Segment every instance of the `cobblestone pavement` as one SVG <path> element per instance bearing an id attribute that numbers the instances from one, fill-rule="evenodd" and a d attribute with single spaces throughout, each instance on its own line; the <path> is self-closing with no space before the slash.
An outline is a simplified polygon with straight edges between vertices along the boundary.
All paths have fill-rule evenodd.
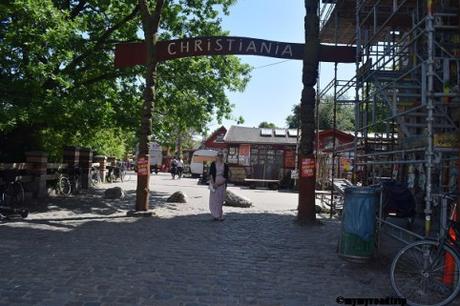
<path id="1" fill-rule="evenodd" d="M 124 200 L 107 201 L 102 199 L 100 190 L 70 198 L 49 198 L 48 208 L 32 214 L 27 222 L 10 222 L 0 224 L 0 256 L 2 260 L 0 282 L 0 305 L 227 305 L 336 305 L 336 296 L 355 297 L 384 297 L 393 295 L 388 278 L 388 260 L 383 256 L 365 265 L 351 264 L 337 257 L 336 247 L 341 225 L 336 221 L 323 220 L 321 225 L 300 226 L 294 222 L 297 194 L 263 190 L 250 190 L 233 187 L 234 191 L 254 200 L 254 207 L 249 209 L 225 208 L 226 218 L 223 222 L 212 221 L 207 211 L 207 189 L 190 179 L 172 180 L 166 175 L 152 177 L 152 208 L 156 215 L 152 217 L 136 218 L 125 217 L 127 210 L 133 207 L 135 182 L 122 183 L 128 195 Z M 176 190 L 182 190 L 190 197 L 187 204 L 165 204 L 165 198 Z"/>

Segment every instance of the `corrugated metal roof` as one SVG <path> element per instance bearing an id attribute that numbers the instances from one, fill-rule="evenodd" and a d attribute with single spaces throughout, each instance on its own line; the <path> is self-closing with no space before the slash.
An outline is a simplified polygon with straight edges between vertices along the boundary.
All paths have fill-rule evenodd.
<path id="1" fill-rule="evenodd" d="M 224 142 L 229 143 L 259 144 L 278 144 L 285 145 L 287 144 L 292 145 L 296 144 L 297 137 L 289 137 L 286 129 L 285 136 L 275 136 L 273 129 L 271 136 L 262 136 L 261 132 L 262 128 L 256 128 L 236 126 L 231 126 L 227 132 L 224 138 Z"/>

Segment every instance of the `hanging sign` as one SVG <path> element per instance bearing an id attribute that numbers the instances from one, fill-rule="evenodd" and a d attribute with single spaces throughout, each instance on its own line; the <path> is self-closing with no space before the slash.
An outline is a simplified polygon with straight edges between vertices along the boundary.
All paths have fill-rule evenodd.
<path id="1" fill-rule="evenodd" d="M 156 54 L 157 61 L 163 61 L 187 57 L 197 56 L 220 55 L 253 55 L 298 60 L 303 60 L 305 53 L 305 45 L 301 43 L 292 43 L 264 40 L 244 37 L 224 36 L 218 36 L 214 37 L 202 37 L 183 39 L 159 41 L 156 45 L 157 49 Z M 115 66 L 120 68 L 146 64 L 147 60 L 147 52 L 145 42 L 129 42 L 117 44 L 115 50 Z M 319 60 L 323 62 L 330 62 L 353 63 L 356 59 L 356 47 L 320 45 L 319 56 Z"/>
<path id="2" fill-rule="evenodd" d="M 148 159 L 142 157 L 137 160 L 137 171 L 138 175 L 143 176 L 148 176 L 150 171 L 149 166 Z"/>
<path id="3" fill-rule="evenodd" d="M 315 162 L 313 158 L 304 158 L 306 159 L 302 159 L 301 168 L 301 176 L 304 177 L 314 177 L 315 163 Z"/>
<path id="4" fill-rule="evenodd" d="M 287 168 L 295 168 L 296 155 L 295 154 L 296 152 L 292 150 L 287 150 L 285 151 L 284 152 L 284 167 Z"/>

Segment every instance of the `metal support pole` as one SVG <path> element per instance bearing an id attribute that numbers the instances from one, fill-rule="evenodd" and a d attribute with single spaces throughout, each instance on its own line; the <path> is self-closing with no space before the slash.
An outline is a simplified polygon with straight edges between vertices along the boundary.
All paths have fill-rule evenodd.
<path id="1" fill-rule="evenodd" d="M 361 81 L 359 73 L 361 52 L 361 43 L 360 20 L 359 16 L 360 8 L 360 0 L 356 0 L 356 10 L 355 14 L 356 24 L 355 30 L 356 40 L 356 73 L 355 96 L 355 122 L 354 145 L 353 167 L 352 172 L 352 180 L 353 184 L 357 184 L 357 169 L 358 143 L 359 117 L 359 90 Z"/>
<path id="2" fill-rule="evenodd" d="M 427 3 L 427 10 L 426 27 L 428 39 L 427 40 L 427 71 L 428 84 L 427 93 L 427 112 L 428 110 L 427 119 L 427 148 L 425 153 L 426 167 L 426 177 L 425 214 L 425 236 L 429 236 L 431 229 L 431 215 L 432 211 L 431 207 L 432 199 L 432 180 L 433 158 L 433 102 L 434 80 L 434 61 L 433 57 L 434 35 L 432 7 L 432 1 L 428 0 Z"/>

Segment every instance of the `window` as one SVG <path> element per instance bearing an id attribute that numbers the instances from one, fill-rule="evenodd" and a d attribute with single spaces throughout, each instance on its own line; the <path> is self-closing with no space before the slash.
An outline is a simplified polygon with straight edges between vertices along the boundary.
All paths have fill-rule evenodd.
<path id="1" fill-rule="evenodd" d="M 215 143 L 222 143 L 224 142 L 223 138 L 224 139 L 225 134 L 222 133 L 218 135 L 217 136 L 215 140 Z"/>
<path id="2" fill-rule="evenodd" d="M 268 136 L 268 137 L 272 136 L 272 129 L 267 129 L 263 128 L 265 129 L 261 129 L 261 136 Z"/>
<path id="3" fill-rule="evenodd" d="M 286 135 L 286 130 L 282 129 L 275 129 L 275 136 L 281 137 L 285 137 Z"/>
<path id="4" fill-rule="evenodd" d="M 298 135 L 298 130 L 294 129 L 289 129 L 288 132 L 288 136 L 291 137 L 297 137 Z"/>

